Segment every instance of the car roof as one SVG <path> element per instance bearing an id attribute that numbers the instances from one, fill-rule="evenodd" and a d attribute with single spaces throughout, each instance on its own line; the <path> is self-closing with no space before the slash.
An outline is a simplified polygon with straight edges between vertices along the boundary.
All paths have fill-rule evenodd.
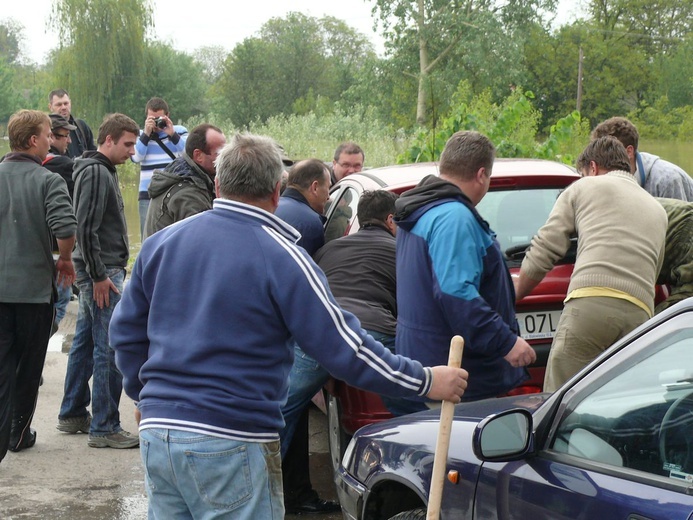
<path id="1" fill-rule="evenodd" d="M 563 185 L 569 184 L 580 177 L 573 168 L 565 164 L 553 161 L 536 159 L 506 159 L 500 158 L 495 160 L 491 180 L 491 187 L 514 185 L 522 186 L 538 184 Z M 390 166 L 365 170 L 361 172 L 352 174 L 345 178 L 353 181 L 368 179 L 383 188 L 395 189 L 414 186 L 422 179 L 428 175 L 438 175 L 438 163 L 428 162 L 422 163 Z"/>

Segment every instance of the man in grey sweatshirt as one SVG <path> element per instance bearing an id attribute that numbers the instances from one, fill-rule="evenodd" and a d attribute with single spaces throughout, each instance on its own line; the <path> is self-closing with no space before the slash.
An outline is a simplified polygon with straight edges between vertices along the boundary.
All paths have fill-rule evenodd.
<path id="1" fill-rule="evenodd" d="M 69 286 L 74 280 L 75 273 L 72 261 L 72 251 L 75 241 L 76 222 L 66 184 L 60 176 L 43 168 L 41 164 L 50 149 L 51 121 L 45 113 L 32 110 L 20 110 L 9 119 L 8 128 L 11 151 L 0 164 L 0 236 L 2 240 L 2 253 L 0 257 L 0 461 L 5 457 L 7 450 L 18 451 L 32 447 L 36 441 L 36 433 L 30 427 L 33 416 L 53 318 L 54 280 Z M 60 257 L 54 262 L 51 249 L 52 237 L 56 238 Z"/>

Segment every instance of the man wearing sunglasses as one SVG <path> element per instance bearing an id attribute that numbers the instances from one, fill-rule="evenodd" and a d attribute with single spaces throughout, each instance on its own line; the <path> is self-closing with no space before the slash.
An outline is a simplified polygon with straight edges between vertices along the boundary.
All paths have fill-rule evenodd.
<path id="1" fill-rule="evenodd" d="M 74 162 L 72 158 L 67 155 L 68 147 L 71 142 L 70 132 L 78 128 L 70 123 L 67 119 L 59 114 L 50 114 L 51 126 L 51 143 L 49 152 L 42 164 L 44 168 L 59 174 L 65 181 L 71 201 L 73 197 L 74 183 L 72 177 Z M 55 303 L 55 317 L 53 327 L 53 332 L 57 331 L 58 325 L 66 313 L 67 306 L 72 297 L 73 291 L 71 285 L 57 284 L 57 295 Z M 58 251 L 55 239 L 53 245 L 54 258 Z"/>
<path id="2" fill-rule="evenodd" d="M 68 147 L 71 142 L 70 132 L 78 128 L 74 125 L 70 124 L 66 118 L 59 114 L 50 114 L 52 136 L 49 152 L 42 165 L 47 169 L 61 175 L 66 182 L 71 199 L 72 198 L 74 187 L 74 182 L 72 178 L 72 174 L 74 162 L 67 154 Z"/>

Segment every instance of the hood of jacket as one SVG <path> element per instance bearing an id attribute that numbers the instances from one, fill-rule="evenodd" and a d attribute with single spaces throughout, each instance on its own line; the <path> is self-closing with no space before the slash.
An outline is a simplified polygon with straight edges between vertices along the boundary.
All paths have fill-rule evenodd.
<path id="1" fill-rule="evenodd" d="M 421 216 L 431 208 L 441 204 L 453 201 L 460 202 L 469 208 L 485 230 L 489 231 L 488 224 L 478 213 L 467 196 L 455 185 L 434 175 L 429 175 L 420 181 L 416 187 L 402 194 L 395 202 L 395 212 L 394 219 L 398 226 L 409 231 L 414 227 Z"/>
<path id="2" fill-rule="evenodd" d="M 116 174 L 117 172 L 115 165 L 104 155 L 97 151 L 92 150 L 88 151 L 85 151 L 82 156 L 74 159 L 74 167 L 72 177 L 75 183 L 80 175 L 88 168 L 93 165 L 100 165 L 106 167 L 112 174 Z"/>
<path id="3" fill-rule="evenodd" d="M 154 198 L 164 193 L 172 186 L 180 182 L 183 178 L 187 178 L 200 188 L 208 190 L 214 197 L 214 183 L 210 176 L 185 154 L 171 162 L 163 169 L 154 171 L 148 191 L 151 198 Z"/>

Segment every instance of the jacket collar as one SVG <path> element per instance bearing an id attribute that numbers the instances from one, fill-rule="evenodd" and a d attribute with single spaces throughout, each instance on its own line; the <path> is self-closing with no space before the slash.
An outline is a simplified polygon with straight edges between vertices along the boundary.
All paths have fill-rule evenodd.
<path id="1" fill-rule="evenodd" d="M 4 161 L 23 162 L 35 162 L 41 166 L 41 161 L 38 156 L 31 154 L 23 152 L 11 152 L 4 156 Z"/>
<path id="2" fill-rule="evenodd" d="M 213 209 L 218 209 L 232 212 L 244 215 L 258 221 L 261 225 L 269 227 L 294 244 L 301 238 L 301 234 L 294 228 L 271 213 L 252 205 L 226 199 L 217 198 L 213 202 Z"/>

